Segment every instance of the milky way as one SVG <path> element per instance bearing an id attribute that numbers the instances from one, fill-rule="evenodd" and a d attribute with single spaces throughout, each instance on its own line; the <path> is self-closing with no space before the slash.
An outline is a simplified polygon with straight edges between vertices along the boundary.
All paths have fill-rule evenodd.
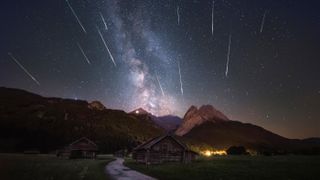
<path id="1" fill-rule="evenodd" d="M 250 0 L 246 1 L 232 0 L 122 0 L 90 0 L 32 1 L 2 0 L 0 8 L 0 17 L 3 25 L 0 29 L 0 86 L 4 86 L 24 89 L 44 96 L 101 101 L 107 108 L 120 109 L 129 112 L 140 107 L 156 115 L 172 114 L 182 116 L 191 105 L 212 104 L 232 119 L 259 125 L 285 136 L 292 137 L 320 136 L 319 111 L 320 94 L 319 73 L 320 46 L 319 1 L 304 1 L 298 0 L 284 1 L 274 0 L 264 1 Z M 11 52 L 12 57 L 7 55 Z"/>
<path id="2" fill-rule="evenodd" d="M 179 106 L 175 105 L 176 101 L 169 93 L 165 96 L 157 75 L 156 74 L 158 70 L 162 75 L 161 68 L 166 69 L 167 73 L 170 68 L 167 61 L 171 58 L 165 52 L 157 34 L 151 31 L 151 19 L 143 15 L 146 13 L 146 9 L 141 8 L 137 8 L 129 13 L 129 17 L 121 17 L 121 10 L 118 4 L 112 2 L 108 4 L 109 16 L 115 25 L 113 32 L 116 38 L 114 40 L 117 45 L 116 45 L 119 56 L 122 60 L 123 64 L 121 71 L 128 70 L 128 78 L 131 84 L 131 86 L 124 84 L 128 89 L 125 93 L 131 95 L 131 101 L 129 101 L 129 107 L 134 108 L 140 107 L 156 115 L 162 115 L 174 112 Z M 138 48 L 139 44 L 143 44 L 145 46 Z M 152 63 L 153 68 L 152 69 L 148 66 Z M 158 83 L 160 86 L 160 92 L 157 86 Z M 152 60 L 156 62 L 151 62 Z"/>

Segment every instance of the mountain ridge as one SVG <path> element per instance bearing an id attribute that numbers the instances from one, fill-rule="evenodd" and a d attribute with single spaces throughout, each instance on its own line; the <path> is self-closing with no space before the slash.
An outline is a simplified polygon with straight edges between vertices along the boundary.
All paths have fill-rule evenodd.
<path id="1" fill-rule="evenodd" d="M 101 152 L 113 152 L 120 149 L 130 149 L 150 138 L 161 134 L 165 131 L 152 121 L 147 119 L 142 119 L 132 116 L 121 110 L 114 110 L 105 108 L 100 102 L 88 103 L 87 101 L 79 100 L 45 97 L 22 90 L 17 89 L 0 87 L 0 151 L 4 152 L 21 151 L 28 149 L 37 149 L 43 152 L 51 151 L 60 148 L 73 141 L 81 137 L 85 136 L 96 142 L 99 146 Z"/>
<path id="2" fill-rule="evenodd" d="M 178 127 L 181 124 L 182 120 L 179 116 L 173 115 L 169 115 L 171 114 L 160 116 L 156 116 L 151 113 L 150 113 L 142 108 L 138 108 L 134 110 L 128 113 L 130 114 L 139 117 L 149 118 L 150 119 L 156 123 L 159 126 L 163 128 L 168 132 L 174 132 Z"/>
<path id="3" fill-rule="evenodd" d="M 182 123 L 175 132 L 177 135 L 182 136 L 187 133 L 193 128 L 207 121 L 218 122 L 224 121 L 228 121 L 229 119 L 228 117 L 218 110 L 211 105 L 203 105 L 198 109 L 197 107 L 192 105 L 187 111 L 184 116 Z"/>
<path id="4" fill-rule="evenodd" d="M 97 101 L 90 103 L 86 101 L 51 97 L 45 97 L 23 90 L 0 87 L 0 152 L 20 152 L 26 149 L 38 149 L 42 152 L 49 152 L 61 147 L 83 136 L 90 138 L 98 144 L 101 152 L 109 153 L 121 149 L 131 149 L 150 138 L 169 132 L 178 132 L 179 128 L 185 130 L 185 123 L 191 123 L 191 126 L 187 126 L 187 131 L 179 137 L 184 140 L 187 144 L 200 147 L 204 144 L 211 147 L 225 149 L 234 145 L 240 145 L 260 151 L 273 150 L 291 151 L 303 148 L 308 149 L 306 152 L 317 152 L 320 145 L 320 138 L 294 139 L 286 138 L 253 124 L 231 120 L 221 112 L 210 105 L 205 105 L 198 108 L 192 105 L 185 115 L 183 120 L 176 116 L 169 115 L 161 117 L 157 117 L 142 109 L 138 109 L 128 113 L 122 110 L 114 110 L 106 108 L 103 104 Z"/>

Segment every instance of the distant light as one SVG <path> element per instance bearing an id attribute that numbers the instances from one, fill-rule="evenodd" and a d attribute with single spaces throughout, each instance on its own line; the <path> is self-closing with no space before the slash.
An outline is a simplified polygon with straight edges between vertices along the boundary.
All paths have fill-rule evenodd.
<path id="1" fill-rule="evenodd" d="M 213 155 L 227 155 L 226 151 L 224 150 L 217 150 L 213 151 L 209 150 L 204 150 L 206 151 L 202 151 L 201 154 L 203 154 L 205 156 L 209 157 Z"/>
<path id="2" fill-rule="evenodd" d="M 216 150 L 218 151 L 213 151 L 213 155 L 227 155 L 227 152 L 224 150 Z"/>
<path id="3" fill-rule="evenodd" d="M 208 157 L 212 155 L 212 152 L 208 150 L 207 149 L 204 153 L 205 156 L 209 156 Z"/>
<path id="4" fill-rule="evenodd" d="M 139 114 L 139 110 L 136 110 L 135 113 L 138 114 Z"/>

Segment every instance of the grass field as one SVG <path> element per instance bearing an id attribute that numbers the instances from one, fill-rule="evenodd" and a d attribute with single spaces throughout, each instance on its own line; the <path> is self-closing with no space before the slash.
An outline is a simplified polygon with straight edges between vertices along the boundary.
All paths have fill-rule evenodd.
<path id="1" fill-rule="evenodd" d="M 272 156 L 268 157 L 264 156 L 240 156 L 236 157 L 230 156 L 223 156 L 219 157 L 214 157 L 207 159 L 198 160 L 192 163 L 188 164 L 168 163 L 168 164 L 145 166 L 147 165 L 137 164 L 129 160 L 126 161 L 126 165 L 131 168 L 160 179 L 180 180 L 193 179 L 193 180 L 210 179 L 228 180 L 229 179 L 243 179 L 247 180 L 252 179 L 260 179 L 258 180 L 267 179 L 298 179 L 296 180 L 320 179 L 320 156 Z"/>
<path id="2" fill-rule="evenodd" d="M 113 159 L 109 156 L 99 156 L 97 160 L 83 159 L 76 159 L 72 160 L 64 159 L 60 159 L 53 155 L 34 155 L 12 154 L 0 154 L 0 180 L 81 180 L 104 180 L 108 178 L 104 170 L 105 165 Z"/>

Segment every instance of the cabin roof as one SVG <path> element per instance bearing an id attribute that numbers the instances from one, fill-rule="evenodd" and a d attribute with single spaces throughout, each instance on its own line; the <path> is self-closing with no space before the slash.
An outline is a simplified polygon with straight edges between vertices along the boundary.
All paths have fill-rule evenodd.
<path id="1" fill-rule="evenodd" d="M 85 137 L 83 137 L 71 143 L 68 147 L 69 149 L 74 150 L 98 150 L 98 146 L 92 141 L 89 139 Z M 80 142 L 85 141 L 88 143 L 86 144 L 84 144 Z"/>
<path id="2" fill-rule="evenodd" d="M 152 138 L 138 146 L 133 150 L 136 150 L 149 149 L 156 144 L 161 141 L 165 139 L 166 138 L 170 138 L 178 144 L 184 149 L 186 150 L 188 149 L 186 145 L 185 145 L 179 141 L 173 136 L 168 134 L 160 136 L 153 138 Z"/>

